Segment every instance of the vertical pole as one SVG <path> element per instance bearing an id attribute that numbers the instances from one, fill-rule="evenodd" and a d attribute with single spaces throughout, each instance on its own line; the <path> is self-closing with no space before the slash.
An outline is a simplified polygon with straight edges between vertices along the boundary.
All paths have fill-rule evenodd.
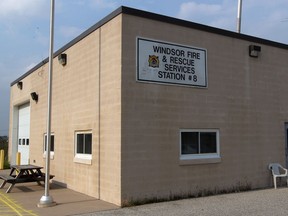
<path id="1" fill-rule="evenodd" d="M 21 165 L 21 152 L 17 152 L 16 157 L 16 165 Z M 18 173 L 20 172 L 16 170 L 16 175 L 20 174 Z"/>
<path id="2" fill-rule="evenodd" d="M 241 31 L 241 25 L 242 11 L 242 0 L 238 0 L 238 6 L 237 21 L 237 32 L 240 33 Z"/>
<path id="3" fill-rule="evenodd" d="M 56 204 L 53 200 L 52 196 L 49 195 L 49 190 L 50 170 L 50 158 L 51 138 L 51 114 L 52 84 L 53 61 L 53 56 L 54 36 L 54 1 L 56 0 L 51 0 L 50 19 L 50 41 L 49 58 L 49 62 L 48 89 L 48 101 L 47 122 L 47 135 L 46 150 L 46 154 L 45 185 L 45 193 L 41 198 L 39 204 L 38 202 L 38 207 L 48 207 L 56 205 Z"/>
<path id="4" fill-rule="evenodd" d="M 4 149 L 0 150 L 0 170 L 3 170 L 4 168 L 4 150 L 2 150 Z"/>
<path id="5" fill-rule="evenodd" d="M 19 152 L 17 152 L 16 157 L 16 165 L 20 165 L 21 163 L 21 153 Z"/>

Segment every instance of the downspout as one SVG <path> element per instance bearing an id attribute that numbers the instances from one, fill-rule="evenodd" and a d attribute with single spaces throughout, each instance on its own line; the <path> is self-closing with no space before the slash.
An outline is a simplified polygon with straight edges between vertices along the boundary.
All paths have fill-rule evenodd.
<path id="1" fill-rule="evenodd" d="M 100 175 L 101 170 L 101 166 L 100 156 L 101 156 L 100 152 L 101 148 L 100 149 L 101 137 L 100 139 L 101 131 L 101 126 L 100 122 L 101 118 L 101 84 L 101 64 L 101 26 L 99 29 L 99 45 L 98 43 L 99 51 L 99 56 L 98 73 L 99 73 L 98 80 L 98 192 L 99 200 L 101 196 L 100 195 L 101 192 L 100 187 L 100 181 L 101 173 Z"/>

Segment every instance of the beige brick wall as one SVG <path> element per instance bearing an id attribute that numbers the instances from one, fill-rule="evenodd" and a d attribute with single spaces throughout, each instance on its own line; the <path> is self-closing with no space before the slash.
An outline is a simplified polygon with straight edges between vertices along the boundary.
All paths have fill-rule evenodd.
<path id="1" fill-rule="evenodd" d="M 15 164 L 15 157 L 16 159 L 15 151 L 12 152 L 12 148 L 17 150 L 17 138 L 18 130 L 17 132 L 18 122 L 18 107 L 23 104 L 30 103 L 30 152 L 30 163 L 33 160 L 37 161 L 39 165 L 43 165 L 43 132 L 46 127 L 47 103 L 47 77 L 48 65 L 43 66 L 29 76 L 21 80 L 23 83 L 23 87 L 21 91 L 16 84 L 11 87 L 10 92 L 10 118 L 9 141 L 9 155 L 12 164 Z M 37 103 L 31 99 L 30 94 L 31 92 L 35 92 L 39 95 Z M 40 134 L 40 138 L 36 136 L 36 134 Z"/>
<path id="2" fill-rule="evenodd" d="M 277 161 L 285 165 L 285 141 L 284 124 L 288 119 L 287 111 L 288 103 L 285 97 L 288 88 L 284 80 L 288 80 L 287 65 L 288 51 L 263 45 L 260 58 L 251 58 L 248 54 L 248 47 L 252 42 L 237 39 L 151 20 L 124 15 L 123 20 L 122 120 L 122 201 L 137 199 L 161 197 L 169 198 L 170 195 L 184 195 L 188 193 L 196 193 L 206 190 L 219 190 L 236 188 L 240 185 L 249 185 L 253 188 L 265 187 L 271 184 L 270 174 L 267 168 L 268 163 Z M 208 88 L 201 89 L 178 86 L 143 83 L 136 82 L 136 37 L 140 37 L 203 48 L 207 49 L 208 69 Z M 179 129 L 220 129 L 220 144 L 221 162 L 213 164 L 189 165 L 184 166 L 179 164 Z"/>
<path id="3" fill-rule="evenodd" d="M 271 162 L 279 162 L 285 165 L 285 144 L 284 123 L 288 121 L 287 101 L 285 97 L 288 92 L 287 84 L 288 74 L 287 50 L 263 45 L 260 59 L 251 58 L 248 54 L 248 46 L 253 43 L 238 39 L 127 15 L 119 15 L 65 51 L 67 55 L 67 65 L 63 67 L 54 59 L 52 111 L 52 131 L 55 137 L 55 153 L 51 163 L 51 173 L 55 175 L 55 180 L 65 184 L 72 189 L 101 199 L 119 205 L 132 199 L 156 198 L 167 198 L 171 195 L 183 195 L 211 190 L 228 190 L 243 185 L 249 185 L 253 188 L 266 187 L 272 183 L 266 166 Z M 208 88 L 197 88 L 136 82 L 136 36 L 207 49 L 208 69 Z M 43 154 L 43 136 L 46 131 L 48 66 L 46 64 L 23 79 L 23 90 L 19 90 L 16 85 L 11 87 L 10 124 L 10 159 L 16 158 L 12 153 L 16 142 L 15 135 L 17 128 L 14 123 L 18 106 L 30 101 L 31 109 L 30 150 L 30 160 L 32 164 L 45 165 Z M 179 129 L 219 129 L 221 162 L 212 164 L 181 165 L 179 158 Z M 92 160 L 91 164 L 74 162 L 74 131 L 91 130 L 93 135 Z M 33 90 L 39 94 L 38 104 L 31 100 L 29 95 Z"/>
<path id="4" fill-rule="evenodd" d="M 99 61 L 99 32 L 96 31 L 81 41 L 71 48 L 65 51 L 68 59 L 67 65 L 64 67 L 58 63 L 57 56 L 54 60 L 53 67 L 52 108 L 51 131 L 54 135 L 55 139 L 55 147 L 54 156 L 51 161 L 51 173 L 55 175 L 55 180 L 65 184 L 70 188 L 90 195 L 95 197 L 99 197 L 98 178 L 99 174 L 98 159 L 99 152 L 98 137 L 99 98 L 98 93 Z M 47 100 L 48 66 L 46 63 L 44 66 L 35 71 L 23 80 L 23 89 L 21 92 L 15 84 L 11 89 L 11 109 L 24 102 L 23 98 L 30 101 L 31 111 L 30 130 L 30 163 L 45 166 L 45 159 L 43 152 L 44 135 L 47 129 Z M 93 135 L 92 160 L 91 165 L 77 163 L 73 162 L 74 156 L 74 133 L 79 130 L 91 130 Z M 30 99 L 30 93 L 34 91 L 38 93 L 39 99 L 37 103 Z"/>
<path id="5" fill-rule="evenodd" d="M 120 205 L 121 203 L 121 124 L 121 78 L 121 52 L 122 46 L 121 42 L 122 24 L 122 16 L 120 15 L 108 23 L 101 27 L 101 44 L 100 83 L 100 98 L 101 102 L 100 115 L 100 191 L 100 199 Z"/>
<path id="6" fill-rule="evenodd" d="M 63 52 L 67 54 L 67 65 L 63 67 L 58 62 L 57 56 L 54 60 L 52 98 L 52 111 L 51 130 L 55 138 L 55 150 L 51 162 L 51 173 L 55 175 L 55 181 L 65 184 L 68 188 L 120 205 L 120 171 L 121 115 L 121 96 L 120 92 L 121 86 L 121 15 L 97 30 Z M 11 86 L 11 102 L 10 111 L 17 110 L 19 105 L 30 101 L 31 109 L 30 138 L 30 163 L 45 166 L 45 159 L 43 155 L 43 140 L 46 133 L 48 65 L 44 65 L 22 80 L 23 84 L 23 90 L 18 90 L 17 85 Z M 79 163 L 74 161 L 74 141 L 75 131 L 86 131 L 92 131 L 93 138 L 92 143 L 92 164 Z M 18 126 L 12 124 L 14 116 L 11 111 L 10 124 L 10 146 L 17 146 L 11 136 L 17 132 L 11 128 Z M 39 94 L 39 100 L 37 104 L 30 99 L 30 94 L 33 90 Z M 15 158 L 11 149 L 10 155 L 11 161 Z"/>
<path id="7" fill-rule="evenodd" d="M 98 137 L 99 98 L 97 94 L 98 90 L 98 79 L 99 69 L 97 66 L 99 63 L 99 31 L 95 32 L 82 40 L 64 52 L 67 54 L 67 65 L 64 67 L 56 62 L 55 67 L 55 72 L 53 78 L 53 91 L 52 114 L 52 126 L 51 130 L 55 135 L 55 154 L 54 159 L 51 163 L 51 169 L 55 172 L 56 180 L 63 182 L 70 188 L 95 197 L 99 197 L 99 179 L 98 154 L 99 150 Z M 74 156 L 75 152 L 74 148 L 75 136 L 75 131 L 92 131 L 92 164 L 85 164 L 74 162 Z"/>

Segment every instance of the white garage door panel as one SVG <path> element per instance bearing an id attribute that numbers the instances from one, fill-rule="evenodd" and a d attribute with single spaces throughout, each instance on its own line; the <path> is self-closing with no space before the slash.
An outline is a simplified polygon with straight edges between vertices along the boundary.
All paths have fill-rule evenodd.
<path id="1" fill-rule="evenodd" d="M 18 130 L 18 152 L 22 153 L 21 154 L 21 164 L 29 164 L 29 149 L 30 141 L 29 143 L 30 133 L 30 105 L 29 103 L 19 107 L 19 111 Z"/>

